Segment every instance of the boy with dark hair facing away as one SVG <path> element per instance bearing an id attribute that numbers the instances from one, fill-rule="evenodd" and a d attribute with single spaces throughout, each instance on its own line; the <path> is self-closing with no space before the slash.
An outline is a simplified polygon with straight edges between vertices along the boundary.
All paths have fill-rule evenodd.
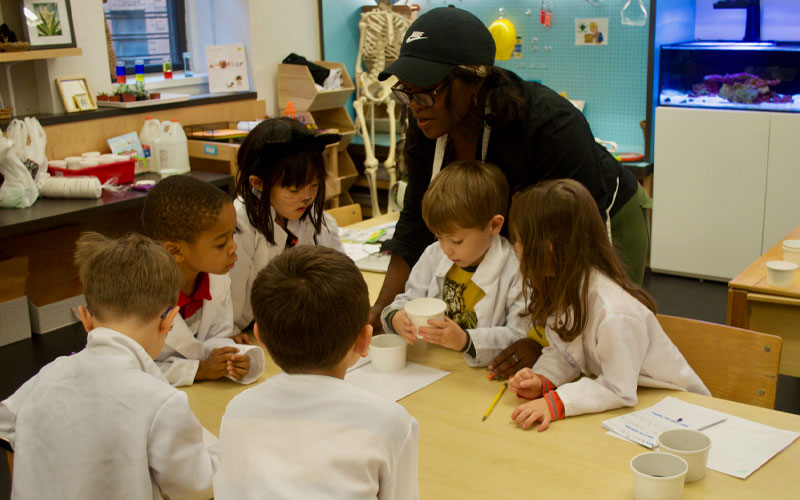
<path id="1" fill-rule="evenodd" d="M 146 198 L 142 214 L 143 224 L 146 234 L 164 245 L 173 257 L 181 270 L 182 278 L 178 303 L 180 312 L 162 350 L 156 360 L 169 382 L 176 386 L 190 385 L 195 381 L 226 377 L 244 384 L 253 383 L 264 370 L 264 353 L 259 347 L 249 345 L 246 334 L 234 335 L 233 314 L 228 273 L 236 261 L 236 244 L 232 238 L 237 224 L 232 199 L 222 190 L 206 182 L 187 175 L 166 177 L 153 187 Z"/>
<path id="2" fill-rule="evenodd" d="M 88 307 L 79 307 L 80 318 L 88 333 L 86 348 L 74 355 L 55 359 L 0 405 L 0 436 L 10 442 L 15 450 L 11 497 L 16 500 L 120 498 L 135 499 L 162 499 L 162 493 L 173 499 L 210 498 L 213 475 L 219 467 L 218 444 L 208 449 L 202 441 L 211 434 L 204 430 L 191 411 L 186 395 L 169 385 L 154 361 L 178 312 L 175 306 L 182 274 L 165 248 L 141 235 L 131 234 L 114 241 L 96 233 L 84 233 L 77 242 L 76 259 Z"/>
<path id="3" fill-rule="evenodd" d="M 505 176 L 496 166 L 472 161 L 451 163 L 434 178 L 423 197 L 422 210 L 424 220 L 439 241 L 428 246 L 411 271 L 404 292 L 382 311 L 382 320 L 385 331 L 399 334 L 410 344 L 415 343 L 419 335 L 429 342 L 463 352 L 465 361 L 471 366 L 486 366 L 507 346 L 526 337 L 531 325 L 526 312 L 518 261 L 512 246 L 507 239 L 499 235 L 508 209 L 509 189 Z M 407 302 L 420 297 L 436 297 L 447 303 L 444 321 L 430 320 L 428 326 L 416 329 L 405 315 L 404 307 Z"/>
<path id="4" fill-rule="evenodd" d="M 355 264 L 344 254 L 323 246 L 297 246 L 276 256 L 258 275 L 254 282 L 251 295 L 257 337 L 283 372 L 236 396 L 227 407 L 221 426 L 222 465 L 214 483 L 217 500 L 253 498 L 296 499 L 332 498 L 353 499 L 418 499 L 417 473 L 418 423 L 398 404 L 378 397 L 343 380 L 348 367 L 367 355 L 373 330 L 367 322 L 369 303 L 367 286 Z"/>

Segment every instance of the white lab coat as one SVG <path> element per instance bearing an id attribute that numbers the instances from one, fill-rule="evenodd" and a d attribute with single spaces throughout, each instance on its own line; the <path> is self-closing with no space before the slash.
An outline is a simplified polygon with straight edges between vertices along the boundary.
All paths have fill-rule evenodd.
<path id="1" fill-rule="evenodd" d="M 250 298 L 252 285 L 259 271 L 284 250 L 287 233 L 275 222 L 276 212 L 271 206 L 275 245 L 269 244 L 263 234 L 249 222 L 245 206 L 240 198 L 234 201 L 237 218 L 236 230 L 234 237 L 237 247 L 238 261 L 229 274 L 232 282 L 231 289 L 234 322 L 239 331 L 245 328 L 254 320 Z M 320 233 L 315 238 L 314 227 L 309 219 L 288 221 L 287 227 L 298 239 L 298 245 L 320 245 L 344 252 L 338 233 L 338 227 L 335 220 L 328 213 L 323 213 L 324 218 Z"/>
<path id="2" fill-rule="evenodd" d="M 476 352 L 475 359 L 465 353 L 464 358 L 470 366 L 483 366 L 488 364 L 504 349 L 514 342 L 526 337 L 531 327 L 530 315 L 519 316 L 526 312 L 519 263 L 512 246 L 505 237 L 495 235 L 487 252 L 471 279 L 486 295 L 473 307 L 477 317 L 477 328 L 466 330 L 473 342 Z M 406 303 L 415 298 L 426 297 L 442 298 L 445 276 L 454 264 L 443 252 L 438 242 L 429 245 L 413 268 L 406 283 L 405 292 L 397 296 L 393 302 L 383 310 L 381 317 L 384 330 L 394 332 L 388 317 L 392 311 L 403 309 Z"/>
<path id="3" fill-rule="evenodd" d="M 545 348 L 532 370 L 546 377 L 558 387 L 556 391 L 564 405 L 566 416 L 598 412 L 637 404 L 637 386 L 674 389 L 709 395 L 709 391 L 662 329 L 654 314 L 644 305 L 601 272 L 595 270 L 590 277 L 591 281 L 587 296 L 588 316 L 586 327 L 580 335 L 571 342 L 565 342 L 552 330 L 553 318 L 549 318 L 545 333 L 551 346 Z M 581 373 L 585 376 L 573 382 Z"/>
<path id="4" fill-rule="evenodd" d="M 203 301 L 203 307 L 194 314 L 200 314 L 199 327 L 196 337 L 182 317 L 177 315 L 160 354 L 155 360 L 169 383 L 175 386 L 191 385 L 194 381 L 200 360 L 206 360 L 213 349 L 229 346 L 234 346 L 239 350 L 239 354 L 246 354 L 250 359 L 250 370 L 240 381 L 228 376 L 232 380 L 245 384 L 250 384 L 258 379 L 265 367 L 265 353 L 259 346 L 253 345 L 236 344 L 231 338 L 234 334 L 230 281 L 227 275 L 209 274 L 209 289 L 212 299 Z"/>
<path id="5" fill-rule="evenodd" d="M 168 384 L 153 360 L 134 339 L 106 328 L 96 328 L 89 333 L 86 348 L 75 355 L 59 358 L 46 366 L 0 405 L 0 436 L 7 438 L 15 449 L 12 500 L 75 499 L 161 499 L 161 491 L 172 499 L 206 499 L 212 496 L 212 479 L 219 466 L 218 442 L 208 448 L 203 443 L 204 430 L 190 409 L 186 395 Z"/>
<path id="6" fill-rule="evenodd" d="M 220 500 L 260 499 L 347 500 L 357 499 L 406 500 L 418 498 L 417 459 L 419 424 L 402 406 L 374 395 L 341 379 L 322 375 L 281 373 L 238 395 L 228 404 L 221 426 L 222 465 L 214 481 L 215 499 Z"/>

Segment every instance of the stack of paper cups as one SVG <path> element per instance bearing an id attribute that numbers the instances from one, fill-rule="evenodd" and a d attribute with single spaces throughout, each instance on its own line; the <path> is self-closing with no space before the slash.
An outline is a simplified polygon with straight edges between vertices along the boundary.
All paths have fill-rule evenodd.
<path id="1" fill-rule="evenodd" d="M 783 260 L 785 261 L 792 262 L 800 266 L 800 240 L 793 240 L 789 239 L 783 241 L 782 245 L 783 253 Z"/>

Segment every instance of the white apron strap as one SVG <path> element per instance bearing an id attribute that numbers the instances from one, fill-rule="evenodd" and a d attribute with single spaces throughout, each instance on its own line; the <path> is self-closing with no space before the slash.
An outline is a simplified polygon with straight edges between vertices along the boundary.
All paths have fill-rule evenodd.
<path id="1" fill-rule="evenodd" d="M 610 203 L 607 209 L 606 214 L 607 215 L 606 222 L 606 227 L 609 240 L 613 243 L 611 228 L 611 217 L 610 212 L 615 202 L 616 197 L 618 193 L 619 183 L 620 182 L 619 177 L 617 177 L 615 190 Z"/>
<path id="2" fill-rule="evenodd" d="M 437 139 L 434 158 L 433 160 L 431 182 L 441 170 L 445 152 L 448 137 L 448 133 Z M 483 130 L 482 139 L 481 161 L 485 163 L 487 154 L 491 131 L 491 127 L 486 123 Z"/>

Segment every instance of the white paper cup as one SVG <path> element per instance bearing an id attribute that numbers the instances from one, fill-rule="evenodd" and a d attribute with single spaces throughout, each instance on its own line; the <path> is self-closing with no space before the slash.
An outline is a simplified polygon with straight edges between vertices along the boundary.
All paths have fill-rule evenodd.
<path id="1" fill-rule="evenodd" d="M 404 309 L 408 318 L 415 327 L 429 327 L 428 320 L 443 320 L 446 308 L 446 303 L 440 299 L 428 297 L 411 300 L 406 304 Z M 418 333 L 417 338 L 423 338 Z"/>
<path id="2" fill-rule="evenodd" d="M 55 168 L 63 168 L 61 169 L 67 168 L 67 162 L 64 160 L 49 160 L 48 162 L 48 166 L 51 166 Z"/>
<path id="3" fill-rule="evenodd" d="M 684 482 L 688 470 L 688 466 L 685 460 L 675 455 L 662 452 L 648 452 L 637 455 L 631 460 L 630 465 L 633 474 L 634 496 L 636 500 L 681 500 L 683 492 Z"/>
<path id="4" fill-rule="evenodd" d="M 783 261 L 792 262 L 800 266 L 800 240 L 784 240 L 782 244 L 783 256 Z"/>
<path id="5" fill-rule="evenodd" d="M 769 284 L 775 287 L 790 287 L 793 285 L 795 272 L 798 268 L 798 264 L 792 262 L 782 261 L 769 261 L 767 264 L 767 280 Z"/>
<path id="6" fill-rule="evenodd" d="M 63 159 L 69 163 L 70 162 L 78 162 L 84 159 L 82 156 L 68 156 Z"/>
<path id="7" fill-rule="evenodd" d="M 81 153 L 81 157 L 89 159 L 90 158 L 97 158 L 101 156 L 101 153 L 96 151 L 90 151 L 92 152 L 87 152 Z"/>
<path id="8" fill-rule="evenodd" d="M 163 169 L 159 171 L 160 176 L 163 178 L 170 176 L 177 175 L 181 174 L 179 173 L 181 172 L 177 169 Z"/>
<path id="9" fill-rule="evenodd" d="M 369 353 L 370 359 L 374 370 L 378 372 L 390 372 L 402 370 L 406 365 L 406 354 L 408 345 L 404 339 L 398 335 L 390 334 L 382 334 L 372 338 Z"/>
<path id="10" fill-rule="evenodd" d="M 707 460 L 711 444 L 710 438 L 701 432 L 695 430 L 685 429 L 672 429 L 662 432 L 657 438 L 659 445 L 659 451 L 665 452 L 678 456 L 686 461 L 688 465 L 688 470 L 685 481 L 690 482 L 696 481 L 705 477 Z"/>

